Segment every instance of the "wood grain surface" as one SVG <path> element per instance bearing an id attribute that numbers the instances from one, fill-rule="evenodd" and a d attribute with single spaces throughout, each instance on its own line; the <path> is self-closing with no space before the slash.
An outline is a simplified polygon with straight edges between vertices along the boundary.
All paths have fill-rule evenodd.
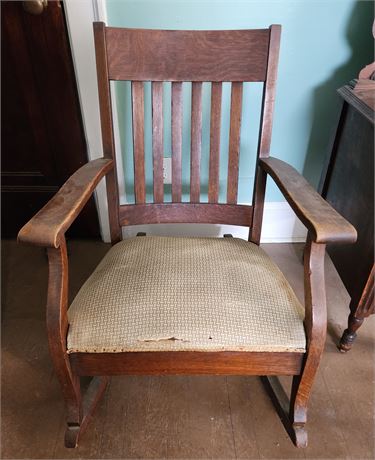
<path id="1" fill-rule="evenodd" d="M 201 158 L 202 136 L 202 82 L 192 82 L 192 96 L 191 119 L 191 160 L 190 183 L 190 201 L 193 203 L 199 203 L 200 199 L 200 164 Z"/>
<path id="2" fill-rule="evenodd" d="M 144 134 L 144 86 L 143 82 L 132 82 L 132 111 L 133 133 L 133 144 L 134 166 L 134 185 L 135 203 L 144 204 L 146 200 L 145 171 L 145 157 Z"/>
<path id="3" fill-rule="evenodd" d="M 264 81 L 266 73 L 269 33 L 269 29 L 249 30 L 194 31 L 106 28 L 106 34 L 109 76 L 110 80 L 193 81 Z"/>
<path id="4" fill-rule="evenodd" d="M 185 374 L 196 375 L 200 374 L 231 375 L 294 375 L 300 372 L 304 353 L 270 352 L 265 353 L 255 352 L 179 352 L 152 352 L 120 353 L 69 353 L 69 360 L 75 372 L 79 375 L 120 375 Z"/>
<path id="5" fill-rule="evenodd" d="M 211 103 L 210 126 L 210 146 L 209 169 L 208 198 L 209 203 L 217 203 L 219 198 L 219 177 L 220 155 L 220 144 L 221 122 L 222 94 L 222 82 L 213 82 L 211 88 Z"/>
<path id="6" fill-rule="evenodd" d="M 162 203 L 164 198 L 163 169 L 163 158 L 164 154 L 163 149 L 163 82 L 152 82 L 152 137 L 153 159 L 153 185 L 154 203 Z"/>
<path id="7" fill-rule="evenodd" d="M 182 87 L 182 82 L 172 82 L 171 106 L 172 142 L 172 202 L 180 202 L 182 195 L 182 124 L 183 110 Z"/>
<path id="8" fill-rule="evenodd" d="M 59 191 L 19 232 L 18 237 L 18 241 L 26 243 L 49 247 L 59 247 L 60 243 L 64 236 L 65 231 L 67 230 L 90 197 L 101 178 L 113 169 L 113 160 L 106 158 L 101 158 L 91 161 L 82 167 L 72 175 Z"/>
<path id="9" fill-rule="evenodd" d="M 231 90 L 231 99 L 230 122 L 229 143 L 228 166 L 227 193 L 227 204 L 237 204 L 238 187 L 239 158 L 241 126 L 242 104 L 243 84 L 239 82 L 233 82 Z"/>
<path id="10" fill-rule="evenodd" d="M 198 204 L 190 203 L 165 203 L 161 204 L 129 205 L 121 205 L 119 212 L 121 225 L 136 225 L 148 223 L 194 223 L 198 222 L 203 223 L 214 223 L 212 224 L 226 223 L 232 225 L 251 226 L 252 210 L 251 206 L 243 205 L 214 204 L 202 203 Z"/>
<path id="11" fill-rule="evenodd" d="M 274 158 L 262 158 L 260 162 L 261 167 L 272 177 L 299 218 L 312 234 L 313 240 L 318 243 L 327 243 L 331 242 L 352 243 L 356 241 L 357 233 L 354 227 L 336 211 L 330 204 L 326 202 L 308 182 L 305 178 L 301 175 L 291 166 L 281 160 Z"/>

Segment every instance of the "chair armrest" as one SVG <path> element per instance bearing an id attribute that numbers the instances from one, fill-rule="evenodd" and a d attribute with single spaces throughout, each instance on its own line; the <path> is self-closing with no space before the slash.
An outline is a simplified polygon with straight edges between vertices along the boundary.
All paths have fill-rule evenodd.
<path id="1" fill-rule="evenodd" d="M 40 246 L 58 248 L 62 237 L 85 205 L 101 178 L 113 168 L 113 159 L 100 158 L 87 163 L 75 172 L 45 206 L 27 223 L 22 228 L 18 234 L 18 241 Z"/>
<path id="2" fill-rule="evenodd" d="M 298 217 L 311 233 L 313 240 L 317 243 L 354 243 L 357 238 L 357 233 L 355 228 L 335 210 L 330 204 L 325 201 L 307 181 L 307 180 L 292 167 L 286 163 L 278 159 L 270 157 L 260 159 L 260 167 L 269 174 L 273 179 Z"/>

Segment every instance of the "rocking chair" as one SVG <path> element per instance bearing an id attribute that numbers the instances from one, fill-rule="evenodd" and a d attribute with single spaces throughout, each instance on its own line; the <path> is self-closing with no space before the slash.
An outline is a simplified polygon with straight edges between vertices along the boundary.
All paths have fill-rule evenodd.
<path id="1" fill-rule="evenodd" d="M 107 385 L 109 376 L 121 375 L 180 374 L 262 375 L 279 408 L 285 409 L 282 389 L 275 375 L 294 376 L 285 422 L 297 447 L 307 446 L 306 421 L 308 400 L 324 347 L 326 332 L 326 306 L 324 272 L 325 243 L 351 243 L 356 241 L 356 230 L 327 203 L 293 167 L 269 155 L 281 26 L 273 24 L 269 29 L 226 31 L 179 31 L 111 28 L 96 22 L 94 26 L 104 158 L 91 161 L 74 173 L 55 196 L 19 232 L 19 241 L 48 248 L 49 278 L 47 309 L 47 326 L 49 345 L 54 367 L 62 388 L 67 410 L 66 447 L 75 447 Z M 271 176 L 300 220 L 308 229 L 304 258 L 305 304 L 303 309 L 282 273 L 259 246 L 267 175 Z M 113 246 L 83 286 L 68 310 L 68 263 L 65 233 L 105 175 L 111 238 Z M 110 93 L 111 80 L 131 80 L 134 160 L 134 204 L 119 205 Z M 237 204 L 240 136 L 243 82 L 263 82 L 263 90 L 255 181 L 252 206 Z M 146 236 L 122 239 L 122 226 L 159 223 L 202 223 L 247 226 L 250 230 L 248 241 L 236 238 L 185 238 Z M 192 82 L 191 112 L 190 201 L 182 201 L 182 82 Z M 219 157 L 223 82 L 231 82 L 230 125 L 226 201 L 219 201 Z M 163 82 L 171 84 L 172 178 L 171 201 L 166 201 L 163 182 Z M 209 175 L 207 200 L 202 200 L 200 171 L 202 136 L 202 82 L 211 82 Z M 146 81 L 152 81 L 152 130 L 153 202 L 146 201 L 144 87 Z M 80 382 L 82 376 L 94 377 L 83 397 Z"/>

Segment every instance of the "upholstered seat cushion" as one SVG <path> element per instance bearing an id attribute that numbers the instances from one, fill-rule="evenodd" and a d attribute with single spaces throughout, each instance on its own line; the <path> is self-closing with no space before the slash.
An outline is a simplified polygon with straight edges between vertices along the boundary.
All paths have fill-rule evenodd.
<path id="1" fill-rule="evenodd" d="M 301 307 L 290 286 L 281 272 L 263 250 L 256 245 L 237 238 L 187 238 L 146 236 L 125 240 L 113 246 L 81 289 L 69 309 L 68 352 L 176 351 L 281 351 L 299 352 L 305 350 L 305 334 L 300 311 Z"/>

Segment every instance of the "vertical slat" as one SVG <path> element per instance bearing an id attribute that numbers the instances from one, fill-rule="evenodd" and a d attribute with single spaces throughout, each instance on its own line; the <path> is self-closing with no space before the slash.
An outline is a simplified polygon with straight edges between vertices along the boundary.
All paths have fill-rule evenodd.
<path id="1" fill-rule="evenodd" d="M 202 132 L 202 82 L 192 82 L 192 98 L 191 121 L 191 163 L 190 186 L 190 201 L 194 203 L 200 203 L 200 166 L 201 154 Z"/>
<path id="2" fill-rule="evenodd" d="M 219 196 L 219 169 L 220 147 L 221 114 L 222 94 L 222 82 L 213 82 L 211 88 L 211 104 L 210 127 L 210 148 L 209 171 L 209 176 L 208 199 L 209 203 L 217 203 Z"/>
<path id="3" fill-rule="evenodd" d="M 264 84 L 260 127 L 258 147 L 258 159 L 268 157 L 270 152 L 271 138 L 273 115 L 276 87 L 278 61 L 280 41 L 281 29 L 281 25 L 272 25 L 270 29 L 269 50 L 267 66 L 266 80 Z M 256 244 L 260 243 L 263 215 L 266 180 L 266 174 L 258 165 L 257 167 L 253 193 L 253 212 L 252 227 L 249 234 L 249 240 Z"/>
<path id="4" fill-rule="evenodd" d="M 112 113 L 110 91 L 107 61 L 106 41 L 105 30 L 105 24 L 97 21 L 94 25 L 94 34 L 99 97 L 103 150 L 103 157 L 114 159 L 114 167 L 112 171 L 106 175 L 106 183 L 108 207 L 109 221 L 111 239 L 112 245 L 121 240 L 121 228 L 119 224 L 119 196 L 117 178 L 115 152 L 114 140 L 112 124 Z"/>
<path id="5" fill-rule="evenodd" d="M 153 157 L 153 187 L 154 203 L 163 203 L 164 196 L 163 173 L 163 98 L 163 82 L 152 82 L 152 135 Z"/>
<path id="6" fill-rule="evenodd" d="M 181 202 L 182 190 L 182 173 L 181 169 L 182 155 L 182 82 L 173 82 L 172 85 L 172 202 Z"/>
<path id="7" fill-rule="evenodd" d="M 243 84 L 242 82 L 233 82 L 231 90 L 231 102 L 230 125 L 229 150 L 228 161 L 228 170 L 227 193 L 227 204 L 237 204 L 238 184 L 239 156 L 241 120 Z"/>
<path id="8" fill-rule="evenodd" d="M 145 177 L 144 154 L 144 82 L 134 81 L 132 83 L 132 111 L 133 133 L 133 143 L 134 165 L 134 182 L 135 200 L 136 204 L 145 204 Z"/>

